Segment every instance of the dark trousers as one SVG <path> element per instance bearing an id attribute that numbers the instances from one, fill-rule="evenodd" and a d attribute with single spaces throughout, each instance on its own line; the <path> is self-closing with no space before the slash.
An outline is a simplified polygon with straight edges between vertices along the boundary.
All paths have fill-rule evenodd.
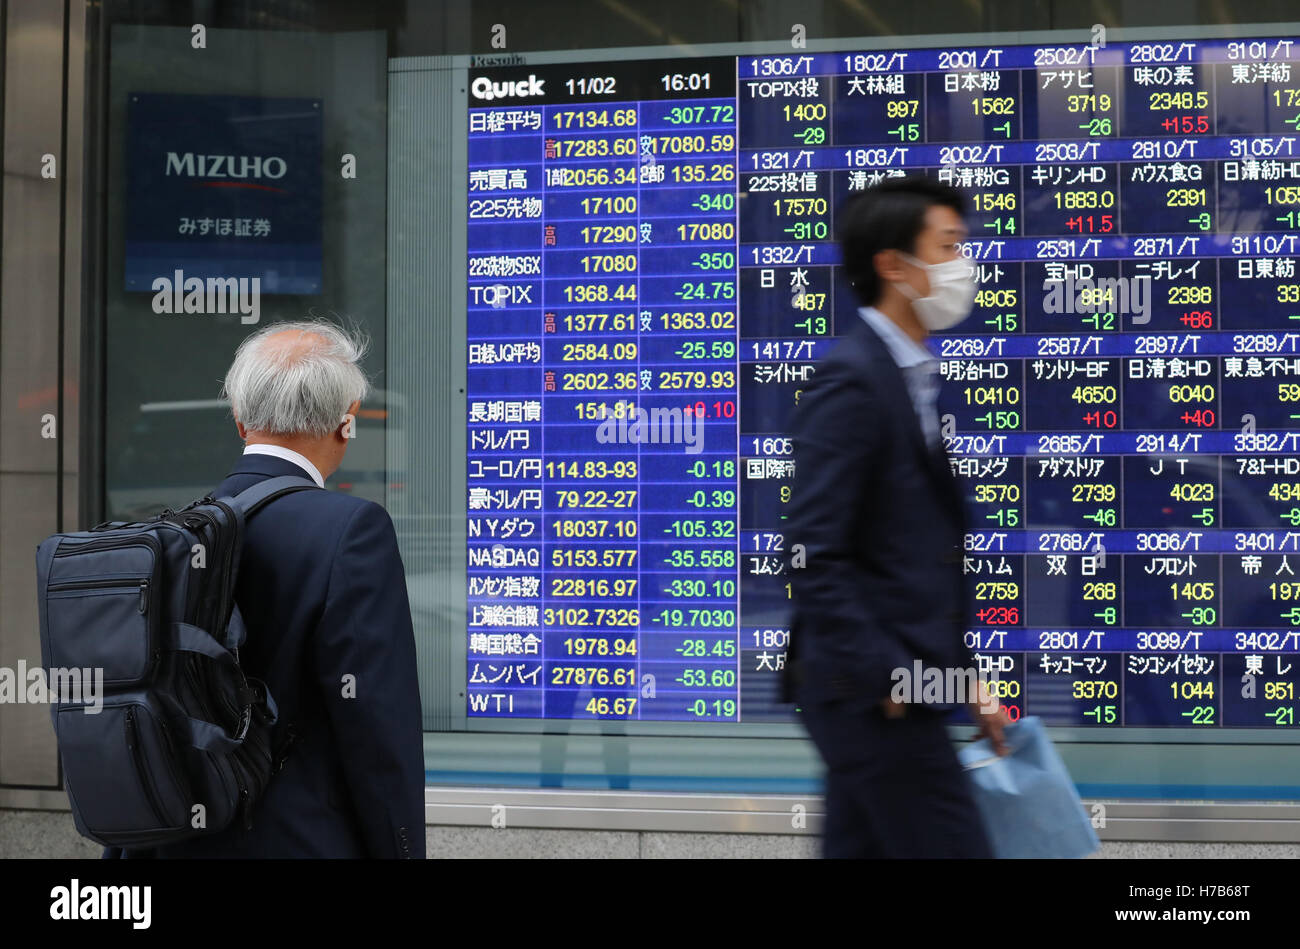
<path id="1" fill-rule="evenodd" d="M 879 709 L 851 709 L 842 703 L 804 704 L 800 717 L 826 764 L 824 851 L 825 858 L 990 858 L 992 854 L 979 814 L 944 723 L 945 713 L 910 704 L 903 718 L 887 719 Z"/>

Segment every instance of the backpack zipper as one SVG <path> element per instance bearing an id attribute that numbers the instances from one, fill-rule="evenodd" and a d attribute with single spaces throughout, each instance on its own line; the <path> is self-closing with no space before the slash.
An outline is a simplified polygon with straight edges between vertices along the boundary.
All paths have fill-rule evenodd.
<path id="1" fill-rule="evenodd" d="M 147 799 L 154 816 L 160 827 L 166 825 L 166 820 L 144 761 L 139 739 L 139 731 L 134 706 L 127 706 L 125 719 L 127 746 L 131 753 Z"/>
<path id="2" fill-rule="evenodd" d="M 143 671 L 137 681 L 145 681 L 156 667 L 161 657 L 161 648 L 158 643 L 154 628 L 155 624 L 149 620 L 149 608 L 151 596 L 151 578 L 142 578 L 129 577 L 123 578 L 86 579 L 63 581 L 47 584 L 46 595 L 75 590 L 110 589 L 116 588 L 139 587 L 138 612 L 145 617 L 145 622 L 148 653 Z"/>
<path id="3" fill-rule="evenodd" d="M 156 539 L 146 534 L 133 534 L 127 537 L 121 537 L 90 540 L 74 544 L 60 544 L 54 555 L 55 558 L 77 555 L 82 553 L 135 546 L 140 546 L 148 549 L 157 557 L 161 556 L 160 546 Z"/>
<path id="4" fill-rule="evenodd" d="M 204 545 L 209 544 L 209 533 L 213 547 L 217 546 L 216 542 L 219 538 L 219 526 L 214 516 L 191 507 L 175 513 L 169 520 L 179 527 L 192 531 Z M 193 586 L 195 590 L 192 604 L 187 603 L 188 620 L 201 628 L 208 629 L 211 624 L 206 622 L 206 617 L 200 615 L 200 594 L 206 584 L 195 582 Z M 213 550 L 214 554 L 219 552 L 224 562 L 225 552 Z M 205 525 L 211 528 L 208 533 L 204 533 L 203 529 Z"/>
<path id="5" fill-rule="evenodd" d="M 64 581 L 47 583 L 46 593 L 74 589 L 89 589 L 133 585 L 140 585 L 140 597 L 139 610 L 141 614 L 147 615 L 150 596 L 150 585 L 153 577 L 157 574 L 162 553 L 160 543 L 153 536 L 136 534 L 129 537 L 97 539 L 70 546 L 60 544 L 54 555 L 56 558 L 103 550 L 133 547 L 142 547 L 150 551 L 153 556 L 151 577 L 145 578 L 116 578 L 93 581 L 89 580 Z M 150 658 L 150 667 L 159 659 L 159 649 L 155 641 L 154 632 L 150 627 L 149 634 L 151 651 Z"/>
<path id="6" fill-rule="evenodd" d="M 218 613 L 215 619 L 215 627 L 219 627 L 223 640 L 233 609 L 234 588 L 237 582 L 234 567 L 235 552 L 241 549 L 242 540 L 239 517 L 231 506 L 220 500 L 212 500 L 213 504 L 226 512 L 232 531 L 232 539 L 224 553 L 224 564 L 223 575 L 230 577 L 230 583 L 222 587 L 222 598 L 219 603 Z M 238 660 L 238 653 L 236 649 L 235 654 Z"/>
<path id="7" fill-rule="evenodd" d="M 222 642 L 232 607 L 229 602 L 233 597 L 233 588 L 236 578 L 232 576 L 233 557 L 240 541 L 239 524 L 233 509 L 225 503 L 205 496 L 192 507 L 175 513 L 175 520 L 182 525 L 194 529 L 183 520 L 187 517 L 199 518 L 210 525 L 213 542 L 220 538 L 221 524 L 215 515 L 197 509 L 198 504 L 207 504 L 216 506 L 225 512 L 231 529 L 231 541 L 220 550 L 221 570 L 219 576 L 230 577 L 229 592 L 226 583 L 222 584 L 216 603 L 216 614 L 211 617 L 194 616 L 194 624 L 209 630 Z"/>
<path id="8" fill-rule="evenodd" d="M 137 586 L 139 590 L 139 598 L 138 609 L 139 613 L 147 616 L 150 597 L 150 578 L 116 578 L 118 579 L 65 581 L 47 586 L 47 593 L 53 593 L 79 589 L 98 589 Z"/>
<path id="9" fill-rule="evenodd" d="M 47 592 L 59 592 L 77 589 L 92 589 L 137 586 L 141 589 L 140 602 L 140 613 L 146 613 L 148 604 L 149 578 L 126 577 L 126 578 L 90 579 L 77 580 L 52 583 L 47 586 Z"/>
<path id="10" fill-rule="evenodd" d="M 215 505 L 225 512 L 230 529 L 230 541 L 217 552 L 220 558 L 219 577 L 229 578 L 229 582 L 221 582 L 215 604 L 215 615 L 201 616 L 197 596 L 193 618 L 194 624 L 209 631 L 223 644 L 233 605 L 235 578 L 232 571 L 234 555 L 239 543 L 239 523 L 232 508 L 208 495 L 175 514 L 175 523 L 195 531 L 195 525 L 185 519 L 192 518 L 210 526 L 211 539 L 213 543 L 220 539 L 223 527 L 216 515 L 196 509 L 203 505 Z M 249 793 L 239 772 L 237 755 L 219 756 L 209 751 L 206 755 L 222 783 L 228 790 L 232 781 L 239 792 L 239 802 L 236 806 L 235 819 L 243 812 L 246 826 L 252 822 L 248 813 Z M 194 692 L 200 716 L 207 721 L 216 721 L 204 696 L 200 675 L 194 659 L 185 664 L 184 675 Z M 197 531 L 202 541 L 207 541 L 208 537 Z M 236 662 L 239 654 L 235 650 Z"/>

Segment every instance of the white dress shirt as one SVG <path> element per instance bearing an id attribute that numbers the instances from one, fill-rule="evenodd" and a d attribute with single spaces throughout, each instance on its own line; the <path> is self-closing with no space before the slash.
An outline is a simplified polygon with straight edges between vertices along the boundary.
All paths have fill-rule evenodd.
<path id="1" fill-rule="evenodd" d="M 324 480 L 319 471 L 306 457 L 294 451 L 278 445 L 261 443 L 246 445 L 243 454 L 262 454 L 271 455 L 291 462 L 302 468 L 315 482 L 320 487 L 324 488 Z"/>
<path id="2" fill-rule="evenodd" d="M 921 426 L 927 444 L 932 451 L 939 447 L 940 441 L 937 413 L 937 399 L 939 391 L 938 360 L 921 344 L 912 339 L 896 323 L 874 307 L 859 308 L 859 314 L 882 340 L 904 377 L 912 404 Z"/>

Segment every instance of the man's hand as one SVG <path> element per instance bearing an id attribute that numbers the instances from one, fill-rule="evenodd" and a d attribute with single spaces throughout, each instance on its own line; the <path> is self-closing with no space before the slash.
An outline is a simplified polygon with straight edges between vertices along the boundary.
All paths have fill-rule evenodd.
<path id="1" fill-rule="evenodd" d="M 1003 733 L 1004 729 L 1011 721 L 1005 709 L 1001 707 L 998 699 L 989 692 L 984 681 L 980 680 L 978 684 L 978 698 L 968 706 L 971 715 L 977 728 L 982 736 L 988 738 L 997 756 L 1006 756 L 1010 751 L 1005 742 Z"/>

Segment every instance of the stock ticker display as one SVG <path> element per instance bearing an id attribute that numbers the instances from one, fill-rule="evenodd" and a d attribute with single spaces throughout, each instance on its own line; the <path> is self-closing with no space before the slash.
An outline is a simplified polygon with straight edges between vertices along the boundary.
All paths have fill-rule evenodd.
<path id="1" fill-rule="evenodd" d="M 467 713 L 473 717 L 719 722 L 788 721 L 776 690 L 789 636 L 785 522 L 794 462 L 784 426 L 818 359 L 857 318 L 856 301 L 835 266 L 834 211 L 845 198 L 892 175 L 925 174 L 959 187 L 970 202 L 968 255 L 979 286 L 969 320 L 929 342 L 941 365 L 943 438 L 969 502 L 964 567 L 975 601 L 966 637 L 1010 714 L 1077 726 L 1293 727 L 1300 670 L 1300 118 L 1300 50 L 1293 39 L 1273 39 L 939 48 L 470 69 L 468 77 Z"/>

